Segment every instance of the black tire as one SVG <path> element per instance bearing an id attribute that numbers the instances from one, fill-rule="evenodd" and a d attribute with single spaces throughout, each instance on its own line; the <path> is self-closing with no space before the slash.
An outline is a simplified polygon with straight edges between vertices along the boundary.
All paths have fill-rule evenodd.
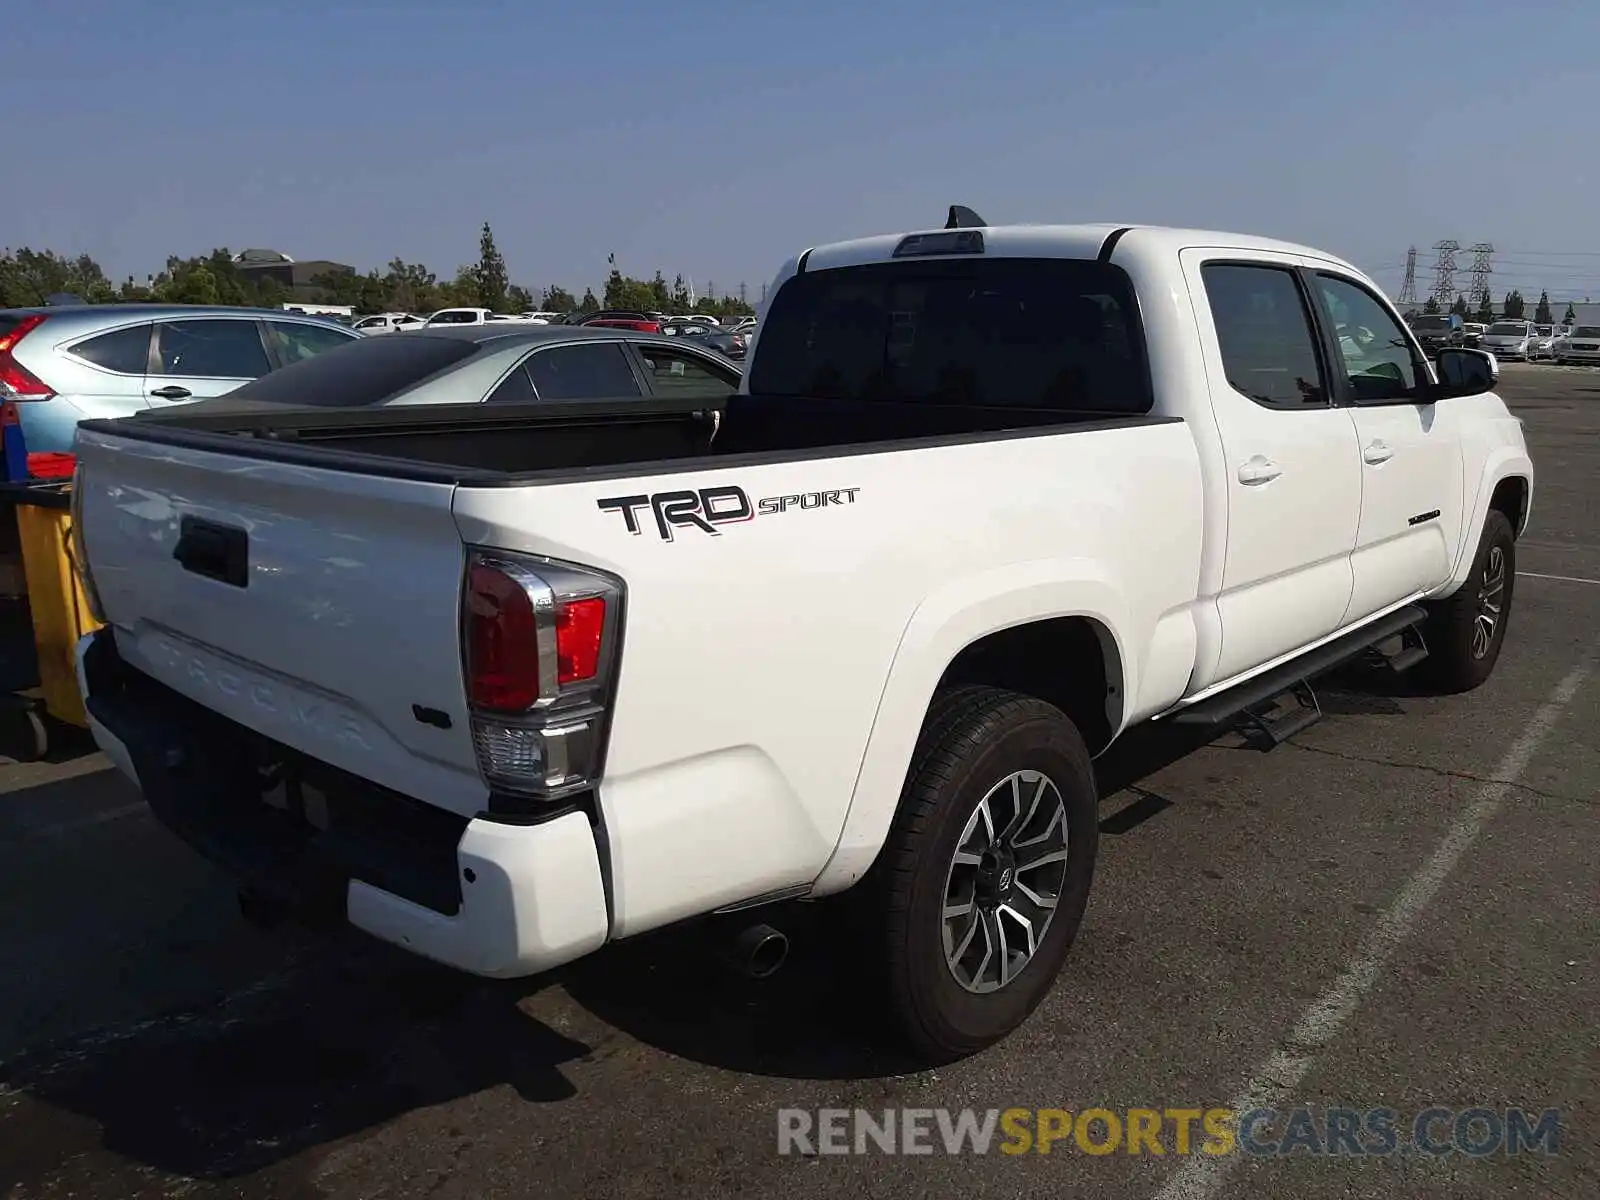
<path id="1" fill-rule="evenodd" d="M 1022 1025 L 1049 991 L 1077 935 L 1092 882 L 1098 839 L 1098 795 L 1088 752 L 1077 729 L 1060 710 L 1033 697 L 985 686 L 964 686 L 936 697 L 916 747 L 895 820 L 866 884 L 886 981 L 891 1018 L 918 1057 L 933 1064 L 963 1058 L 998 1042 Z M 1040 772 L 1060 798 L 1067 838 L 1065 868 L 1055 886 L 1056 902 L 1034 953 L 1016 975 L 989 992 L 977 993 L 960 983 L 946 956 L 943 921 L 953 858 L 967 824 L 991 790 L 1018 771 Z M 1021 866 L 1007 877 L 1013 886 L 1022 870 Z"/>
<path id="2" fill-rule="evenodd" d="M 1469 578 L 1453 595 L 1434 605 L 1422 631 L 1430 655 L 1421 663 L 1426 681 L 1438 692 L 1452 694 L 1474 690 L 1488 679 L 1501 652 L 1511 616 L 1515 577 L 1515 535 L 1507 515 L 1492 509 L 1487 516 Z M 1500 609 L 1487 640 L 1477 637 L 1479 612 L 1497 576 L 1501 579 Z"/>

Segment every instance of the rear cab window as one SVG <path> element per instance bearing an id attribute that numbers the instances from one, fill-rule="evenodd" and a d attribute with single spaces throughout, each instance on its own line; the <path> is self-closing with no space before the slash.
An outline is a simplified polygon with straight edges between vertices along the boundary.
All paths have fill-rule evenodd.
<path id="1" fill-rule="evenodd" d="M 748 384 L 753 395 L 901 403 L 905 402 L 1115 414 L 1145 414 L 1153 408 L 1152 388 L 1133 285 L 1124 271 L 1110 264 L 1072 259 L 966 258 L 902 261 L 812 271 L 787 280 L 770 302 Z"/>

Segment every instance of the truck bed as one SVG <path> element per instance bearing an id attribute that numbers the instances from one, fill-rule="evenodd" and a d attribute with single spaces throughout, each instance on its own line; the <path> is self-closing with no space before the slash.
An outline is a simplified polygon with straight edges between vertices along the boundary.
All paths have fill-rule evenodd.
<path id="1" fill-rule="evenodd" d="M 562 477 L 602 478 L 610 474 L 742 465 L 848 453 L 1084 429 L 1122 428 L 1171 422 L 1169 417 L 1037 409 L 734 395 L 718 401 L 639 399 L 515 405 L 438 405 L 344 410 L 218 400 L 122 419 L 84 422 L 82 429 L 121 437 L 249 457 L 437 483 L 545 482 Z"/>

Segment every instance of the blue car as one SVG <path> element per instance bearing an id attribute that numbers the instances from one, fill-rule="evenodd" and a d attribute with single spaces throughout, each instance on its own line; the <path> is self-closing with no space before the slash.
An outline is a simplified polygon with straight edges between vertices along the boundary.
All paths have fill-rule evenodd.
<path id="1" fill-rule="evenodd" d="M 123 304 L 0 309 L 0 399 L 15 400 L 29 452 L 72 452 L 77 424 L 84 419 L 117 417 L 219 396 L 277 369 L 363 336 L 335 321 L 278 310 L 178 305 Z"/>

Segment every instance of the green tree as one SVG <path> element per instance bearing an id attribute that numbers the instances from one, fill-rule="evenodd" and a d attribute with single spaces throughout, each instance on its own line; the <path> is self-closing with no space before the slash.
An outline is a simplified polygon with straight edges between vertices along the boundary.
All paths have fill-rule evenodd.
<path id="1" fill-rule="evenodd" d="M 1494 304 L 1490 293 L 1486 287 L 1479 297 L 1475 317 L 1479 323 L 1488 323 L 1494 321 Z"/>
<path id="2" fill-rule="evenodd" d="M 67 292 L 91 303 L 109 302 L 115 299 L 116 293 L 100 266 L 87 253 L 71 258 L 48 251 L 36 251 L 24 247 L 0 252 L 0 307 L 28 307 L 42 305 L 49 295 Z"/>
<path id="3" fill-rule="evenodd" d="M 1423 307 L 1423 312 L 1432 315 L 1437 315 L 1440 310 L 1440 306 L 1435 296 L 1429 295 L 1425 301 Z"/>
<path id="4" fill-rule="evenodd" d="M 180 265 L 180 270 L 169 272 L 166 284 L 159 290 L 161 299 L 168 303 L 204 305 L 215 305 L 219 303 L 219 292 L 216 276 L 206 264 L 197 261 Z"/>
<path id="5" fill-rule="evenodd" d="M 316 302 L 356 307 L 362 295 L 363 278 L 353 270 L 347 269 L 319 274 L 311 280 L 311 285 L 318 293 Z"/>
<path id="6" fill-rule="evenodd" d="M 677 274 L 674 279 L 671 289 L 670 308 L 673 313 L 687 313 L 691 307 L 689 291 L 682 274 Z"/>
<path id="7" fill-rule="evenodd" d="M 1459 293 L 1450 309 L 1450 313 L 1464 317 L 1468 314 L 1468 308 L 1466 300 L 1463 294 Z"/>
<path id="8" fill-rule="evenodd" d="M 480 258 L 474 273 L 477 293 L 476 305 L 501 313 L 508 305 L 509 278 L 505 261 L 497 246 L 489 223 L 485 221 L 480 232 Z"/>
<path id="9" fill-rule="evenodd" d="M 455 278 L 437 287 L 437 301 L 440 307 L 480 307 L 480 294 L 478 268 L 476 264 L 459 266 Z"/>
<path id="10" fill-rule="evenodd" d="M 1503 312 L 1504 318 L 1512 320 L 1523 319 L 1525 315 L 1525 300 L 1519 290 L 1514 289 L 1506 294 Z"/>
<path id="11" fill-rule="evenodd" d="M 578 312 L 592 313 L 599 310 L 601 306 L 599 300 L 590 288 L 586 288 L 585 292 L 577 307 Z"/>
<path id="12" fill-rule="evenodd" d="M 421 264 L 408 263 L 398 257 L 390 261 L 382 280 L 385 291 L 386 305 L 396 311 L 419 313 L 435 311 L 440 306 L 437 302 L 438 283 L 434 274 Z"/>
<path id="13" fill-rule="evenodd" d="M 1535 323 L 1545 325 L 1554 324 L 1547 291 L 1541 291 L 1534 317 Z"/>
<path id="14" fill-rule="evenodd" d="M 1571 327 L 1575 322 L 1575 310 L 1572 303 L 1569 300 L 1562 323 L 1564 326 Z"/>
<path id="15" fill-rule="evenodd" d="M 535 303 L 535 299 L 531 290 L 519 285 L 511 285 L 508 290 L 507 297 L 508 310 L 513 313 L 523 313 L 533 311 Z"/>
<path id="16" fill-rule="evenodd" d="M 566 313 L 579 309 L 579 302 L 570 292 L 559 286 L 551 286 L 544 291 L 540 303 L 540 308 L 545 311 Z"/>

